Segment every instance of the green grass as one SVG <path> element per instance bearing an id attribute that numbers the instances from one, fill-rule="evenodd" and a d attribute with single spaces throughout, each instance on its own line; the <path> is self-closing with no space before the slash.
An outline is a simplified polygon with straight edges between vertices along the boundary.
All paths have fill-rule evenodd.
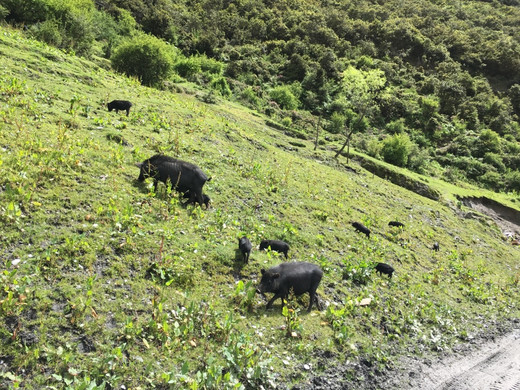
<path id="1" fill-rule="evenodd" d="M 336 162 L 328 145 L 314 152 L 312 142 L 290 137 L 266 124 L 266 118 L 229 101 L 205 104 L 190 85 L 183 85 L 184 94 L 144 88 L 135 81 L 110 72 L 103 63 L 76 58 L 23 37 L 17 30 L 0 28 L 0 250 L 1 262 L 0 286 L 0 388 L 93 388 L 97 386 L 137 388 L 254 388 L 301 382 L 337 364 L 362 357 L 374 363 L 373 370 L 390 365 L 397 355 L 443 350 L 478 333 L 487 322 L 518 318 L 519 250 L 503 242 L 499 229 L 487 219 L 460 219 L 449 201 L 460 189 L 433 179 L 427 181 L 443 194 L 440 203 L 424 198 L 369 173 L 353 162 L 358 174 L 345 169 L 343 157 Z M 283 239 L 291 244 L 290 259 L 319 263 L 326 272 L 318 292 L 326 308 L 305 313 L 307 297 L 290 301 L 290 309 L 282 313 L 278 302 L 266 313 L 264 300 L 252 293 L 262 269 L 284 261 L 278 254 L 253 250 L 249 265 L 236 260 L 237 238 L 246 234 L 256 247 L 263 238 Z M 159 151 L 197 164 L 213 179 L 203 188 L 214 204 L 209 210 L 184 205 L 161 184 L 154 195 L 152 182 L 138 183 L 135 165 Z M 128 99 L 134 103 L 129 117 L 107 112 L 105 103 L 113 99 Z M 391 281 L 370 271 L 367 265 L 381 261 L 392 264 L 397 272 Z M 352 221 L 361 221 L 374 232 L 369 240 L 353 231 Z M 407 224 L 404 230 L 388 228 L 388 220 L 399 220 Z M 365 273 L 364 278 L 344 278 L 345 270 Z M 322 352 L 331 351 L 328 365 L 319 364 Z M 441 242 L 441 252 L 430 250 L 434 240 Z M 313 371 L 301 370 L 302 364 L 312 364 Z M 357 305 L 364 298 L 372 298 L 367 306 Z M 346 380 L 363 381 L 356 374 Z"/>

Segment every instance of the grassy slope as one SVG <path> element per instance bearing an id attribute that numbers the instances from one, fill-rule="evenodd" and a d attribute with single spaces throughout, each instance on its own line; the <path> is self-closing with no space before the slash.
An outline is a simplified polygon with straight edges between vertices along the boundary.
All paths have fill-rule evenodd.
<path id="1" fill-rule="evenodd" d="M 208 106 L 193 95 L 163 92 L 147 88 L 89 62 L 22 38 L 15 30 L 0 29 L 0 204 L 2 273 L 1 313 L 0 383 L 39 389 L 42 385 L 63 386 L 66 381 L 102 381 L 134 387 L 171 381 L 184 388 L 182 381 L 211 383 L 201 374 L 224 367 L 236 377 L 245 374 L 247 365 L 260 369 L 242 382 L 255 388 L 270 372 L 276 382 L 299 382 L 335 364 L 361 356 L 374 362 L 374 371 L 396 354 L 437 350 L 470 336 L 491 320 L 518 317 L 519 250 L 504 243 L 498 229 L 486 219 L 462 219 L 445 203 L 433 202 L 376 177 L 362 169 L 356 175 L 331 159 L 330 150 L 312 151 L 311 143 L 299 147 L 281 132 L 266 126 L 262 117 L 228 101 Z M 235 261 L 238 235 L 247 234 L 256 246 L 262 238 L 283 238 L 291 244 L 290 259 L 317 262 L 327 271 L 318 292 L 329 309 L 309 314 L 296 312 L 297 338 L 285 337 L 286 318 L 279 313 L 279 304 L 267 313 L 259 296 L 252 300 L 249 311 L 234 293 L 238 281 L 258 280 L 259 269 L 280 263 L 279 256 L 254 250 L 248 266 Z M 204 188 L 214 202 L 209 210 L 182 206 L 160 186 L 157 196 L 151 193 L 152 186 L 137 184 L 138 169 L 133 165 L 159 151 L 198 164 L 212 179 Z M 397 269 L 393 282 L 372 274 L 364 287 L 342 279 L 342 269 L 351 264 L 361 272 L 363 263 L 384 260 Z M 129 118 L 105 111 L 105 102 L 116 98 L 131 100 L 135 104 Z M 369 241 L 354 232 L 349 223 L 360 220 L 375 232 Z M 148 278 L 147 269 L 156 262 L 170 285 Z M 393 218 L 407 223 L 403 231 L 390 230 L 386 223 Z M 367 296 L 373 299 L 369 307 L 357 307 L 354 303 Z M 332 358 L 324 365 L 319 356 L 325 350 Z M 433 241 L 442 242 L 438 254 L 430 250 Z M 312 371 L 301 370 L 302 363 L 311 363 Z M 112 140 L 122 136 L 127 145 Z"/>

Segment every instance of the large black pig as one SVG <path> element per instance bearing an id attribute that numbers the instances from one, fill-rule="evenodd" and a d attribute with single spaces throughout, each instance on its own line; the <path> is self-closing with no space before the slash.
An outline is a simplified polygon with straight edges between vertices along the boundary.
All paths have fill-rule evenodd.
<path id="1" fill-rule="evenodd" d="M 154 179 L 154 185 L 156 191 L 158 181 L 166 182 L 170 180 L 172 188 L 182 193 L 190 192 L 190 197 L 188 203 L 194 203 L 196 200 L 202 207 L 204 200 L 202 189 L 206 181 L 210 180 L 199 167 L 191 163 L 183 161 L 164 155 L 157 154 L 141 163 L 136 164 L 140 169 L 139 181 L 143 181 L 150 176 Z"/>
<path id="2" fill-rule="evenodd" d="M 286 259 L 288 258 L 288 252 L 290 248 L 288 244 L 286 242 L 278 240 L 262 240 L 259 247 L 260 250 L 264 250 L 270 247 L 272 251 L 275 251 L 284 254 Z"/>
<path id="3" fill-rule="evenodd" d="M 117 114 L 119 110 L 123 110 L 126 111 L 126 115 L 129 116 L 130 108 L 132 107 L 132 103 L 130 101 L 122 100 L 113 100 L 107 104 L 108 110 L 110 112 L 113 110 L 115 110 Z"/>
<path id="4" fill-rule="evenodd" d="M 269 309 L 276 299 L 281 298 L 283 308 L 284 302 L 292 288 L 295 295 L 299 296 L 307 292 L 309 292 L 310 300 L 308 309 L 309 313 L 316 298 L 316 291 L 323 276 L 323 272 L 317 265 L 306 262 L 290 262 L 288 263 L 282 263 L 277 266 L 269 268 L 268 270 L 261 269 L 262 276 L 258 290 L 262 295 L 266 292 L 270 292 L 275 294 L 267 304 L 266 308 Z"/>

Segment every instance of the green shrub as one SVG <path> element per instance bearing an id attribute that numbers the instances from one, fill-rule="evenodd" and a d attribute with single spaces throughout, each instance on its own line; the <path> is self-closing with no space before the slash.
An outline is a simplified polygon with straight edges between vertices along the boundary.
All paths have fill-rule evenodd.
<path id="1" fill-rule="evenodd" d="M 41 0 L 3 0 L 1 7 L 5 9 L 6 13 L 5 17 L 8 22 L 32 24 L 38 22 L 43 21 L 49 17 L 47 1 Z"/>
<path id="2" fill-rule="evenodd" d="M 429 162 L 429 153 L 427 149 L 419 148 L 419 145 L 413 144 L 411 148 L 408 160 L 408 167 L 414 171 L 420 173 L 426 173 L 426 168 Z"/>
<path id="3" fill-rule="evenodd" d="M 488 129 L 482 131 L 479 136 L 476 140 L 474 146 L 473 155 L 476 157 L 483 157 L 487 153 L 500 153 L 501 149 L 501 139 L 498 133 L 494 131 Z"/>
<path id="4" fill-rule="evenodd" d="M 170 75 L 173 68 L 175 50 L 162 40 L 148 35 L 141 35 L 117 47 L 111 58 L 112 65 L 118 71 L 124 73 L 129 76 L 136 76 L 145 85 L 156 85 L 163 81 Z"/>
<path id="5" fill-rule="evenodd" d="M 282 86 L 278 86 L 272 89 L 270 93 L 271 99 L 277 103 L 282 109 L 291 110 L 297 109 L 299 105 L 299 102 L 296 96 L 294 95 L 289 86 L 284 85 Z"/>
<path id="6" fill-rule="evenodd" d="M 36 39 L 40 40 L 48 44 L 53 46 L 60 47 L 62 42 L 62 33 L 56 20 L 52 19 L 49 19 L 40 24 L 38 27 L 33 29 L 33 33 Z"/>
<path id="7" fill-rule="evenodd" d="M 252 87 L 249 87 L 245 89 L 240 93 L 240 98 L 252 107 L 257 109 L 260 108 L 261 104 L 261 100 L 257 95 L 253 89 Z"/>
<path id="8" fill-rule="evenodd" d="M 365 146 L 365 150 L 367 154 L 373 157 L 378 158 L 380 157 L 382 146 L 378 139 L 376 138 L 371 138 L 366 142 Z"/>
<path id="9" fill-rule="evenodd" d="M 31 26 L 29 30 L 36 38 L 63 49 L 70 50 L 83 55 L 89 54 L 95 37 L 92 22 L 97 12 L 92 1 L 88 0 L 69 1 L 65 0 L 24 0 L 7 0 L 3 2 L 3 7 L 7 13 L 5 17 L 8 22 L 22 23 Z"/>
<path id="10" fill-rule="evenodd" d="M 359 261 L 358 264 L 353 264 L 346 260 L 344 260 L 343 275 L 343 279 L 350 280 L 354 283 L 358 285 L 366 285 L 370 281 L 373 268 L 372 265 L 365 261 Z"/>
<path id="11" fill-rule="evenodd" d="M 387 138 L 383 141 L 383 146 L 381 150 L 381 154 L 383 157 L 384 161 L 397 166 L 403 167 L 407 165 L 412 146 L 413 145 L 407 134 L 396 134 L 398 135 L 391 136 Z"/>
<path id="12" fill-rule="evenodd" d="M 512 172 L 508 172 L 505 176 L 505 184 L 506 190 L 511 191 L 515 191 L 520 193 L 520 172 L 518 171 L 510 171 Z"/>
<path id="13" fill-rule="evenodd" d="M 500 155 L 496 153 L 486 153 L 483 158 L 483 162 L 489 164 L 493 166 L 500 172 L 504 172 L 506 169 L 506 167 Z"/>
<path id="14" fill-rule="evenodd" d="M 10 13 L 9 12 L 4 6 L 0 5 L 0 20 L 5 20 L 6 16 Z"/>
<path id="15" fill-rule="evenodd" d="M 232 93 L 228 83 L 225 77 L 217 77 L 211 81 L 210 86 L 213 90 L 217 91 L 221 95 L 225 97 L 229 97 Z"/>
<path id="16" fill-rule="evenodd" d="M 484 184 L 484 186 L 490 189 L 500 189 L 504 186 L 503 185 L 502 175 L 497 172 L 493 170 L 489 170 L 483 175 L 478 178 L 478 181 L 483 184 Z"/>
<path id="17" fill-rule="evenodd" d="M 404 119 L 399 119 L 391 122 L 386 125 L 386 129 L 389 133 L 394 134 L 399 134 L 404 132 L 405 128 Z"/>
<path id="18" fill-rule="evenodd" d="M 289 117 L 284 117 L 281 121 L 282 125 L 286 127 L 290 127 L 292 124 L 292 119 Z"/>
<path id="19" fill-rule="evenodd" d="M 421 112 L 422 120 L 427 121 L 438 113 L 439 107 L 440 105 L 438 99 L 430 96 L 420 97 L 419 102 Z"/>
<path id="20" fill-rule="evenodd" d="M 203 56 L 195 56 L 187 58 L 183 58 L 176 62 L 174 66 L 174 70 L 181 76 L 193 82 L 193 77 L 198 74 L 202 73 L 210 75 L 215 75 L 219 76 L 223 74 L 224 67 L 223 63 L 211 58 L 201 55 Z"/>
<path id="21" fill-rule="evenodd" d="M 330 121 L 327 127 L 327 129 L 330 133 L 337 134 L 343 132 L 345 124 L 346 119 L 344 116 L 337 112 L 333 112 L 331 116 Z"/>

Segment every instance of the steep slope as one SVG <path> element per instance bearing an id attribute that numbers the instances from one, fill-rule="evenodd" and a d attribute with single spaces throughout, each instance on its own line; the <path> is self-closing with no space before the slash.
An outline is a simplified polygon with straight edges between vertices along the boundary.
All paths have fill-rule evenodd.
<path id="1" fill-rule="evenodd" d="M 377 387 L 380 373 L 392 367 L 396 357 L 408 353 L 420 355 L 446 349 L 480 332 L 483 326 L 518 318 L 519 250 L 502 240 L 499 228 L 485 217 L 465 219 L 442 196 L 439 202 L 417 195 L 355 166 L 355 171 L 332 159 L 330 150 L 313 151 L 311 143 L 294 139 L 266 125 L 263 117 L 234 103 L 221 101 L 211 105 L 201 102 L 205 92 L 196 92 L 191 85 L 179 85 L 175 92 L 154 90 L 110 72 L 101 62 L 95 64 L 23 38 L 16 30 L 0 28 L 0 206 L 2 266 L 0 300 L 0 385 L 10 387 L 20 384 L 26 388 L 80 386 L 184 388 L 281 387 L 302 384 L 337 365 L 347 367 L 336 383 L 342 386 L 364 382 L 366 387 Z M 318 291 L 324 309 L 308 314 L 303 310 L 307 297 L 287 302 L 290 309 L 281 313 L 279 304 L 265 312 L 265 302 L 253 293 L 261 270 L 284 260 L 275 253 L 254 251 L 247 266 L 237 259 L 237 237 L 246 234 L 256 247 L 262 238 L 284 239 L 291 245 L 290 259 L 312 261 L 326 272 Z M 155 195 L 151 181 L 139 184 L 135 165 L 159 151 L 196 164 L 213 179 L 203 188 L 213 201 L 210 209 L 183 205 L 161 185 Z M 129 117 L 105 110 L 106 101 L 126 98 L 134 103 Z M 374 274 L 369 265 L 375 262 L 391 263 L 397 271 L 392 281 Z M 374 232 L 369 240 L 355 232 L 350 223 L 360 220 Z M 388 227 L 390 219 L 405 223 L 404 230 Z M 434 241 L 441 243 L 439 253 L 431 250 Z"/>

